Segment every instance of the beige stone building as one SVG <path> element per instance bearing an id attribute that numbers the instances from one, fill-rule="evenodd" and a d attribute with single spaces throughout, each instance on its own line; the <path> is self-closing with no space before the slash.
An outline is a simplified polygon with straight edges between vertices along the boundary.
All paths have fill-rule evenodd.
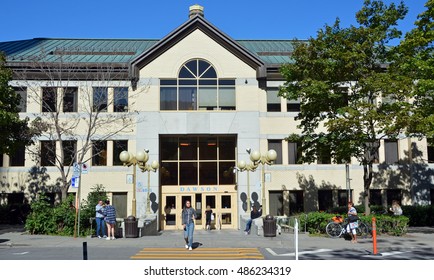
<path id="1" fill-rule="evenodd" d="M 333 164 L 327 160 L 313 164 L 297 164 L 300 151 L 295 144 L 284 140 L 289 134 L 299 132 L 294 118 L 299 110 L 297 100 L 286 100 L 277 96 L 278 87 L 284 83 L 278 69 L 284 63 L 289 63 L 293 45 L 291 40 L 235 40 L 210 23 L 197 7 L 190 12 L 189 18 L 172 32 L 160 40 L 47 39 L 43 38 L 0 43 L 0 49 L 6 53 L 8 65 L 14 70 L 15 75 L 12 84 L 23 97 L 20 116 L 32 118 L 51 118 L 53 113 L 71 129 L 62 140 L 76 151 L 85 145 L 86 134 L 89 130 L 89 118 L 97 113 L 106 122 L 96 127 L 91 137 L 92 148 L 84 152 L 84 166 L 79 183 L 75 180 L 68 192 L 76 194 L 80 185 L 80 197 L 84 199 L 93 186 L 101 184 L 109 194 L 121 218 L 135 213 L 141 222 L 150 217 L 158 220 L 158 229 L 177 229 L 181 227 L 180 215 L 183 203 L 188 199 L 200 214 L 198 228 L 205 226 L 204 212 L 207 205 L 211 207 L 222 228 L 238 228 L 240 216 L 249 214 L 248 204 L 263 205 L 264 212 L 277 216 L 291 215 L 295 213 L 330 209 L 337 206 L 345 206 L 349 196 L 357 204 L 362 204 L 363 180 L 363 169 L 355 160 L 347 164 Z M 427 145 L 426 140 L 403 138 L 397 141 L 382 141 L 375 170 L 380 174 L 374 178 L 371 193 L 371 205 L 386 205 L 396 198 L 404 204 L 431 204 L 434 198 L 432 171 L 434 158 L 433 147 Z M 29 198 L 32 191 L 44 189 L 56 200 L 60 195 L 56 183 L 60 171 L 54 166 L 54 155 L 48 151 L 50 146 L 61 150 L 54 134 L 39 138 L 36 145 L 11 156 L 3 155 L 0 160 L 0 189 L 2 203 L 20 203 Z M 153 160 L 158 162 L 158 170 L 143 172 L 138 168 L 134 177 L 133 166 L 124 166 L 118 156 L 124 149 L 136 155 L 141 151 L 148 150 L 148 166 Z M 260 152 L 264 157 L 270 149 L 276 150 L 277 159 L 271 164 L 259 164 L 256 169 L 248 172 L 237 167 L 240 161 L 251 162 L 247 150 Z M 49 175 L 44 182 L 31 180 L 42 171 Z M 36 71 L 36 67 L 50 70 L 52 80 Z M 31 157 L 31 150 L 39 152 L 40 158 Z M 409 157 L 410 146 L 418 151 Z M 75 64 L 74 68 L 60 68 L 68 64 Z M 69 179 L 78 174 L 68 173 Z"/>

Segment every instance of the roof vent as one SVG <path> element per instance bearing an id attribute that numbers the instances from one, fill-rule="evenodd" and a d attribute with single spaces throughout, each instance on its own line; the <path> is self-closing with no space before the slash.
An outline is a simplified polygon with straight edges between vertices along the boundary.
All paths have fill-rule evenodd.
<path id="1" fill-rule="evenodd" d="M 192 18 L 197 15 L 204 17 L 204 7 L 201 6 L 197 4 L 190 6 L 189 11 L 189 18 Z"/>

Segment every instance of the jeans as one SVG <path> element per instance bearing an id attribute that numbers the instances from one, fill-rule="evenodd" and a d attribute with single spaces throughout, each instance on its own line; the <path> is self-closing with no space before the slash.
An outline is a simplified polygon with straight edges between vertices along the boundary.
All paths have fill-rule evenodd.
<path id="1" fill-rule="evenodd" d="M 100 231 L 102 232 L 102 236 L 106 236 L 106 234 L 104 218 L 100 218 L 96 217 L 96 226 L 97 224 L 96 235 L 99 236 L 100 236 Z"/>
<path id="2" fill-rule="evenodd" d="M 185 239 L 188 246 L 191 247 L 192 247 L 193 243 L 193 237 L 194 227 L 194 223 L 188 223 L 190 224 L 186 224 L 186 227 L 184 231 L 184 239 Z"/>
<path id="3" fill-rule="evenodd" d="M 251 219 L 249 219 L 246 224 L 246 229 L 245 230 L 246 232 L 250 232 L 251 226 L 253 220 Z"/>

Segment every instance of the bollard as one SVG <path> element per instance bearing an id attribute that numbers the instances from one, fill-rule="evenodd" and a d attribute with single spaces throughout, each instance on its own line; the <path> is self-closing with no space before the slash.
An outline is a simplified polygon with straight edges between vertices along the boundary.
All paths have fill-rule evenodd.
<path id="1" fill-rule="evenodd" d="M 298 227 L 299 229 L 298 222 L 298 221 L 299 220 L 295 219 L 294 230 L 294 241 L 295 245 L 294 243 L 295 251 L 295 259 L 298 260 Z"/>
<path id="2" fill-rule="evenodd" d="M 88 260 L 87 251 L 87 242 L 83 242 L 83 260 Z"/>
<path id="3" fill-rule="evenodd" d="M 374 217 L 372 217 L 372 231 L 373 247 L 373 254 L 375 255 L 379 254 L 377 252 L 377 248 L 376 231 L 376 218 Z"/>

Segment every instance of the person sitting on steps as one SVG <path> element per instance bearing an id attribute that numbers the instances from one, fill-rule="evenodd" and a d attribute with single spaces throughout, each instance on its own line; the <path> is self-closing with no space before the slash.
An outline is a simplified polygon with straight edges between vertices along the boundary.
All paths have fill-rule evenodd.
<path id="1" fill-rule="evenodd" d="M 250 214 L 250 218 L 247 222 L 245 231 L 244 231 L 246 235 L 251 233 L 250 232 L 250 231 L 253 220 L 254 220 L 261 217 L 262 213 L 262 209 L 258 210 L 256 206 L 253 206 L 252 210 Z"/>

